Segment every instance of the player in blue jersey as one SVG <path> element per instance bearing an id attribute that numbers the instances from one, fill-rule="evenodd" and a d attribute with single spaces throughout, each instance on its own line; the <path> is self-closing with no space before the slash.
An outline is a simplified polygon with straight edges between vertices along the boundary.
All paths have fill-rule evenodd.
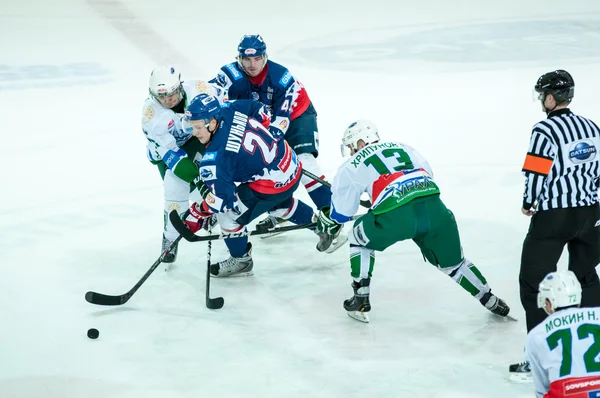
<path id="1" fill-rule="evenodd" d="M 186 110 L 186 117 L 193 130 L 193 135 L 206 145 L 206 151 L 200 164 L 200 177 L 202 181 L 197 184 L 204 201 L 192 205 L 185 224 L 195 233 L 211 214 L 216 213 L 222 232 L 229 233 L 245 231 L 245 226 L 262 214 L 268 212 L 296 224 L 306 224 L 311 222 L 314 213 L 310 206 L 292 197 L 300 182 L 302 166 L 288 143 L 270 131 L 271 114 L 267 106 L 258 101 L 242 100 L 225 103 L 221 106 L 217 98 L 202 93 L 192 101 Z M 247 237 L 224 239 L 231 255 L 229 259 L 211 265 L 211 274 L 219 277 L 251 274 L 253 267 L 250 244 Z"/>
<path id="2" fill-rule="evenodd" d="M 244 35 L 239 43 L 237 61 L 223 66 L 215 79 L 209 80 L 213 85 L 223 88 L 228 100 L 247 99 L 259 101 L 270 106 L 273 114 L 273 118 L 270 129 L 273 134 L 285 134 L 285 139 L 296 153 L 304 169 L 324 179 L 325 178 L 317 161 L 319 143 L 316 111 L 303 85 L 293 77 L 287 68 L 268 59 L 266 44 L 260 35 Z M 301 180 L 318 210 L 330 204 L 331 189 L 306 176 L 302 176 Z M 277 221 L 272 216 L 260 223 L 268 228 L 273 227 Z"/>

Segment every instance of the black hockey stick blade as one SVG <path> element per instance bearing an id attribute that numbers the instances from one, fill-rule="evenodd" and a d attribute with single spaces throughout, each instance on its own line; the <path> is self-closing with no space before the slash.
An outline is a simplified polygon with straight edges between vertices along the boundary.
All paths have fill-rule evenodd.
<path id="1" fill-rule="evenodd" d="M 224 301 L 223 297 L 217 297 L 215 298 L 207 298 L 206 301 L 206 307 L 209 309 L 221 309 L 224 305 Z"/>
<path id="2" fill-rule="evenodd" d="M 308 177 L 318 182 L 327 187 L 331 188 L 331 183 L 330 183 L 305 169 L 302 169 L 302 173 Z M 372 203 L 368 200 L 365 200 L 361 199 L 360 201 L 360 205 L 366 208 L 371 208 Z"/>
<path id="3" fill-rule="evenodd" d="M 107 306 L 124 305 L 135 293 L 155 270 L 162 262 L 166 253 L 174 248 L 181 239 L 181 234 L 160 256 L 153 264 L 150 268 L 135 285 L 126 293 L 119 295 L 110 295 L 89 291 L 85 295 L 86 301 L 92 304 Z"/>
<path id="4" fill-rule="evenodd" d="M 216 240 L 228 238 L 235 238 L 245 236 L 251 236 L 269 234 L 277 232 L 284 232 L 316 227 L 316 223 L 303 224 L 284 227 L 278 227 L 271 230 L 263 231 L 258 231 L 242 232 L 226 234 L 202 236 L 196 235 L 189 230 L 182 219 L 179 216 L 174 210 L 169 213 L 169 219 L 174 227 L 183 238 L 190 242 L 196 242 Z"/>
<path id="5" fill-rule="evenodd" d="M 115 296 L 103 294 L 91 291 L 88 291 L 85 295 L 85 300 L 92 304 L 108 306 L 112 306 L 121 305 L 127 302 L 131 296 L 127 294 Z"/>
<path id="6" fill-rule="evenodd" d="M 207 259 L 206 272 L 206 283 L 205 298 L 206 308 L 214 310 L 222 308 L 224 304 L 224 300 L 222 297 L 210 298 L 210 294 L 211 274 L 210 276 L 211 261 L 212 241 L 208 241 Z M 209 234 L 213 231 L 209 228 Z"/>
<path id="7" fill-rule="evenodd" d="M 196 241 L 197 236 L 189 230 L 184 222 L 181 218 L 179 214 L 173 209 L 169 214 L 169 218 L 173 226 L 177 231 L 180 235 L 182 237 L 186 240 L 190 242 Z"/>

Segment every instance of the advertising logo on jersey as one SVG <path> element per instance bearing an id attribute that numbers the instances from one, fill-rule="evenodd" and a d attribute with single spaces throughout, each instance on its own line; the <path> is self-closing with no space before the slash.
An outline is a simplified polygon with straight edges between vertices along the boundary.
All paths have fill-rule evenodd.
<path id="1" fill-rule="evenodd" d="M 569 151 L 569 158 L 573 163 L 578 164 L 586 162 L 593 160 L 596 156 L 597 150 L 595 146 L 592 141 L 588 140 L 581 140 L 574 143 L 571 147 Z"/>
<path id="2" fill-rule="evenodd" d="M 241 78 L 242 78 L 242 74 L 238 71 L 236 67 L 236 63 L 231 63 L 225 66 L 231 73 L 235 81 Z"/>
<path id="3" fill-rule="evenodd" d="M 206 197 L 205 199 L 208 204 L 212 206 L 214 206 L 216 202 L 216 200 L 214 196 L 211 192 L 209 192 Z"/>
<path id="4" fill-rule="evenodd" d="M 256 92 L 252 92 L 252 99 L 255 101 L 259 101 L 259 97 L 260 98 L 258 93 Z"/>
<path id="5" fill-rule="evenodd" d="M 282 77 L 279 82 L 282 86 L 286 86 L 290 81 L 292 79 L 292 75 L 286 69 L 286 71 Z"/>
<path id="6" fill-rule="evenodd" d="M 206 152 L 202 158 L 203 161 L 214 161 L 216 160 L 217 152 Z"/>
<path id="7" fill-rule="evenodd" d="M 215 178 L 216 174 L 216 166 L 203 166 L 200 170 L 200 175 L 203 181 L 204 180 L 210 180 Z"/>
<path id="8" fill-rule="evenodd" d="M 166 128 L 171 129 L 174 127 L 174 121 L 175 120 L 171 119 L 168 124 L 168 127 Z"/>
<path id="9" fill-rule="evenodd" d="M 285 132 L 287 130 L 288 126 L 288 120 L 287 118 L 283 118 L 279 124 L 279 129 Z"/>

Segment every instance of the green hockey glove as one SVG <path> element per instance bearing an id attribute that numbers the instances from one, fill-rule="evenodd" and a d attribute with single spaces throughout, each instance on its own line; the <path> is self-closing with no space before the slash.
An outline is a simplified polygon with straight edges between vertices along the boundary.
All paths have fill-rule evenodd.
<path id="1" fill-rule="evenodd" d="M 320 210 L 317 221 L 317 231 L 321 234 L 336 235 L 339 231 L 341 227 L 341 224 L 339 224 L 330 217 L 330 207 L 325 207 Z"/>

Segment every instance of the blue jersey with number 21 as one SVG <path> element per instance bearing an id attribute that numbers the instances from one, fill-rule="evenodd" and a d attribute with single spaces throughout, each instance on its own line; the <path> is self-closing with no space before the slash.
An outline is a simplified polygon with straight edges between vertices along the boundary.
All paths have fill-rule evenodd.
<path id="1" fill-rule="evenodd" d="M 271 114 L 267 106 L 261 102 L 249 100 L 238 100 L 222 104 L 220 125 L 208 144 L 200 165 L 200 177 L 210 188 L 212 193 L 204 200 L 213 212 L 224 212 L 234 208 L 236 203 L 236 183 L 248 183 L 251 189 L 262 194 L 275 194 L 287 191 L 301 176 L 301 166 L 294 152 L 281 136 L 275 135 L 269 131 Z"/>

